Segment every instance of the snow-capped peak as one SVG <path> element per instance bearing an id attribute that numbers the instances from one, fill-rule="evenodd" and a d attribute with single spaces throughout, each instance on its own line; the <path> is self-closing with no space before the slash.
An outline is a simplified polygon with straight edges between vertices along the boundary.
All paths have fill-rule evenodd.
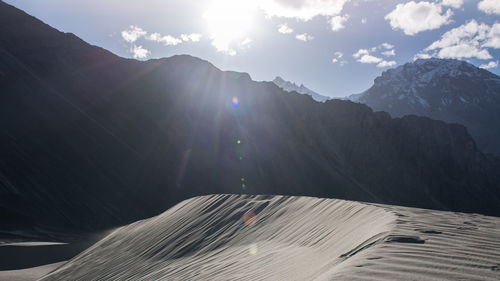
<path id="1" fill-rule="evenodd" d="M 419 59 L 411 63 L 407 63 L 401 66 L 383 72 L 382 75 L 376 78 L 373 86 L 368 90 L 360 94 L 349 97 L 352 101 L 366 102 L 370 99 L 376 99 L 388 101 L 402 100 L 415 105 L 424 109 L 433 106 L 438 107 L 447 106 L 455 102 L 468 103 L 476 103 L 480 100 L 489 99 L 491 95 L 495 95 L 495 91 L 491 92 L 489 89 L 493 88 L 497 89 L 500 85 L 500 81 L 496 75 L 483 69 L 478 68 L 466 62 L 452 59 L 442 59 L 432 58 L 430 59 Z M 485 90 L 480 92 L 480 96 L 476 91 L 469 90 L 464 92 L 464 88 L 468 88 L 476 84 L 483 86 L 489 85 Z"/>
<path id="2" fill-rule="evenodd" d="M 487 152 L 500 153 L 500 136 L 499 132 L 500 116 L 500 77 L 486 70 L 477 67 L 464 61 L 432 58 L 433 59 L 420 59 L 386 71 L 376 78 L 372 87 L 363 93 L 349 96 L 350 100 L 366 104 L 376 111 L 385 111 L 396 117 L 412 114 L 426 116 L 431 118 L 465 125 L 475 138 L 480 148 Z"/>
<path id="3" fill-rule="evenodd" d="M 432 58 L 430 59 L 418 59 L 412 63 L 408 63 L 393 69 L 383 72 L 381 77 L 390 79 L 392 78 L 410 80 L 427 83 L 436 78 L 448 77 L 451 78 L 457 78 L 463 76 L 473 77 L 474 76 L 479 76 L 486 72 L 464 61 L 452 59 L 442 59 Z"/>
<path id="4" fill-rule="evenodd" d="M 316 101 L 320 102 L 324 102 L 330 98 L 326 96 L 317 93 L 311 90 L 302 84 L 299 86 L 295 83 L 288 81 L 285 80 L 279 76 L 277 76 L 272 82 L 278 86 L 280 88 L 287 92 L 296 92 L 300 94 L 304 94 L 312 96 L 312 98 Z"/>

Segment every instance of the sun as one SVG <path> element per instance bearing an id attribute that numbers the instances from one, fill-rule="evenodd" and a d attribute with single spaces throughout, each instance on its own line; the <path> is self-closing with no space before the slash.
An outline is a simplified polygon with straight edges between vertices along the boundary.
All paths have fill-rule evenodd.
<path id="1" fill-rule="evenodd" d="M 254 18 L 255 5 L 252 1 L 240 0 L 213 0 L 210 4 L 203 16 L 207 23 L 208 31 L 212 39 L 212 43 L 218 50 L 231 54 L 235 54 L 234 46 L 243 44 L 248 41 L 248 36 L 254 26 Z"/>

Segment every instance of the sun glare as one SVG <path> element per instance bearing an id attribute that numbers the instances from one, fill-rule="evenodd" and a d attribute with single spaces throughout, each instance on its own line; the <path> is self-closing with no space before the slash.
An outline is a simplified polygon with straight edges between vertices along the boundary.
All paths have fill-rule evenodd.
<path id="1" fill-rule="evenodd" d="M 212 39 L 212 44 L 220 51 L 226 52 L 230 54 L 235 54 L 234 46 L 243 45 L 249 40 L 248 35 L 252 31 L 254 24 L 253 17 L 255 6 L 252 1 L 240 0 L 214 0 L 203 15 L 207 23 L 207 27 Z"/>

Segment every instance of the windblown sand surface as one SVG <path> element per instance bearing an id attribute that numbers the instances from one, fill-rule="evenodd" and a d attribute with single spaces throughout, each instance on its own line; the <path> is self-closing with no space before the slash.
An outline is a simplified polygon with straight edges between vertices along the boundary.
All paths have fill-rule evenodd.
<path id="1" fill-rule="evenodd" d="M 65 242 L 43 241 L 44 235 L 23 235 L 23 232 L 14 232 L 0 238 L 0 281 L 30 281 L 37 280 L 56 269 L 97 242 L 110 233 L 110 231 L 103 231 L 95 233 L 66 234 L 60 233 L 51 233 L 51 239 L 58 239 Z M 41 239 L 37 241 L 33 240 Z"/>
<path id="2" fill-rule="evenodd" d="M 190 280 L 446 280 L 500 280 L 500 218 L 471 214 L 456 213 L 362 203 L 342 200 L 301 197 L 216 195 L 193 198 L 180 203 L 157 217 L 141 221 L 118 229 L 46 277 L 42 280 Z"/>
<path id="3" fill-rule="evenodd" d="M 37 280 L 55 269 L 65 263 L 63 262 L 59 262 L 57 263 L 49 264 L 30 268 L 13 270 L 4 270 L 0 271 L 0 280 L 11 281 L 30 281 Z"/>

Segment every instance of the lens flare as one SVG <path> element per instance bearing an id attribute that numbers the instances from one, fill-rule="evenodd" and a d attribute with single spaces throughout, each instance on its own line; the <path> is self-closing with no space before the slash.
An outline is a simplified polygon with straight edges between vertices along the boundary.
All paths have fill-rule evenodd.
<path id="1" fill-rule="evenodd" d="M 239 101 L 237 97 L 233 97 L 232 99 L 232 103 L 233 107 L 237 108 L 239 105 Z"/>
<path id="2" fill-rule="evenodd" d="M 244 223 L 248 226 L 254 226 L 256 224 L 257 220 L 257 216 L 253 211 L 249 211 L 244 214 L 243 219 Z"/>

